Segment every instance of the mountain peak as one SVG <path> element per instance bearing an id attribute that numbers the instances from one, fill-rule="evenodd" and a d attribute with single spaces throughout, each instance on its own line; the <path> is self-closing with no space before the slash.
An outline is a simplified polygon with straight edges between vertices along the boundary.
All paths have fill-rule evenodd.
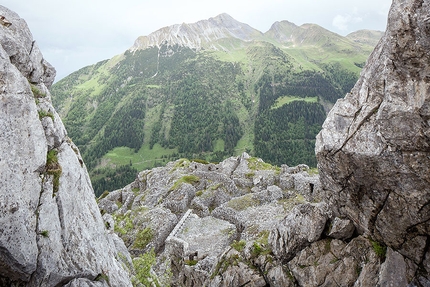
<path id="1" fill-rule="evenodd" d="M 263 35 L 262 33 L 248 25 L 238 21 L 226 13 L 222 13 L 214 17 L 194 23 L 189 23 L 177 24 L 162 28 L 146 36 L 139 37 L 135 42 L 131 50 L 145 49 L 149 47 L 157 47 L 166 42 L 171 45 L 175 45 L 176 44 L 198 50 L 205 48 L 216 50 L 226 50 L 226 48 L 215 42 L 221 39 L 226 39 L 230 38 L 237 39 L 244 41 L 252 41 L 257 36 Z"/>

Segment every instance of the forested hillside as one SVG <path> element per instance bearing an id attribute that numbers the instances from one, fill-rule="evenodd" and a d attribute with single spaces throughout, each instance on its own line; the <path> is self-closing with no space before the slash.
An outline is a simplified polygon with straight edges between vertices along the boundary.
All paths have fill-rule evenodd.
<path id="1" fill-rule="evenodd" d="M 360 41 L 351 40 L 318 27 L 293 27 L 299 32 L 297 37 L 307 36 L 307 41 L 279 41 L 281 29 L 277 24 L 277 33 L 269 32 L 252 41 L 245 41 L 235 38 L 216 39 L 217 46 L 227 47 L 223 50 L 197 49 L 178 44 L 171 45 L 167 42 L 143 49 L 131 49 L 113 58 L 82 69 L 61 80 L 53 86 L 54 104 L 60 112 L 70 136 L 79 147 L 89 170 L 97 194 L 122 186 L 133 179 L 137 170 L 154 167 L 181 157 L 218 162 L 231 155 L 238 155 L 245 151 L 276 165 L 284 164 L 293 165 L 304 163 L 316 167 L 314 152 L 315 137 L 321 128 L 327 112 L 337 99 L 344 96 L 353 86 L 366 59 L 373 47 L 363 40 L 368 34 L 360 32 Z"/>

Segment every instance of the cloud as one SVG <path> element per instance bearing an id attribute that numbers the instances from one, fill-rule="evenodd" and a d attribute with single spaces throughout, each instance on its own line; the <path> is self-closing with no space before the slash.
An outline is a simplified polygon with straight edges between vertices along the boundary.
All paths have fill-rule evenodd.
<path id="1" fill-rule="evenodd" d="M 333 18 L 332 25 L 336 28 L 342 31 L 348 31 L 348 28 L 350 24 L 356 24 L 362 22 L 363 20 L 361 17 L 349 15 L 350 14 L 345 14 L 347 15 L 337 15 Z"/>

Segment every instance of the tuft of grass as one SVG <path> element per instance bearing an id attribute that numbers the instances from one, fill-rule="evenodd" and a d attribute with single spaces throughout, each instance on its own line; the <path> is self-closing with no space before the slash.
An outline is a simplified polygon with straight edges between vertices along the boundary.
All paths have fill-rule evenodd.
<path id="1" fill-rule="evenodd" d="M 98 199 L 98 201 L 108 196 L 110 192 L 107 190 L 103 192 Z"/>
<path id="2" fill-rule="evenodd" d="M 383 244 L 376 241 L 370 240 L 371 243 L 374 251 L 375 253 L 382 261 L 385 260 L 387 249 L 387 247 Z"/>
<path id="3" fill-rule="evenodd" d="M 241 252 L 244 248 L 246 244 L 246 241 L 244 240 L 237 241 L 235 239 L 231 245 L 231 247 L 232 247 L 239 252 Z"/>
<path id="4" fill-rule="evenodd" d="M 33 94 L 36 99 L 41 98 L 45 98 L 47 96 L 46 93 L 44 93 L 38 89 L 35 85 L 31 84 L 30 83 L 31 89 L 31 90 Z"/>
<path id="5" fill-rule="evenodd" d="M 100 273 L 100 275 L 99 273 L 95 279 L 95 281 L 104 281 L 108 283 L 109 283 L 109 279 L 108 275 L 107 275 L 104 273 Z"/>
<path id="6" fill-rule="evenodd" d="M 272 253 L 272 251 L 268 243 L 269 232 L 268 230 L 264 230 L 259 233 L 258 238 L 253 244 L 253 246 L 251 250 L 251 254 L 255 257 L 257 257 L 261 255 L 267 255 Z"/>
<path id="7" fill-rule="evenodd" d="M 261 159 L 253 157 L 252 157 L 247 160 L 249 169 L 254 170 L 252 171 L 261 170 L 274 170 L 274 171 L 279 173 L 281 170 L 279 167 L 271 165 L 272 164 L 266 163 Z"/>
<path id="8" fill-rule="evenodd" d="M 212 273 L 210 278 L 212 279 L 216 277 L 215 276 L 219 274 L 223 274 L 227 269 L 230 266 L 236 266 L 242 261 L 238 254 L 233 254 L 232 256 L 226 257 L 225 256 L 220 259 L 217 264 L 215 268 L 213 273 Z"/>
<path id="9" fill-rule="evenodd" d="M 177 180 L 169 190 L 170 191 L 172 191 L 178 189 L 183 183 L 187 183 L 191 184 L 196 183 L 200 181 L 200 178 L 194 175 L 186 175 Z"/>
<path id="10" fill-rule="evenodd" d="M 318 168 L 311 168 L 307 171 L 308 173 L 308 174 L 312 176 L 312 175 L 316 175 L 320 173 L 319 172 Z"/>
<path id="11" fill-rule="evenodd" d="M 41 110 L 39 112 L 38 110 L 39 119 L 42 120 L 42 118 L 46 117 L 50 117 L 54 122 L 54 120 L 55 119 L 53 113 Z"/>
<path id="12" fill-rule="evenodd" d="M 133 286 L 155 286 L 159 287 L 158 281 L 154 274 L 151 271 L 152 266 L 156 263 L 156 256 L 153 248 L 151 251 L 133 259 L 133 266 L 136 271 L 136 275 L 134 280 L 133 278 Z"/>
<path id="13" fill-rule="evenodd" d="M 193 266 L 197 264 L 198 262 L 198 260 L 184 260 L 184 262 L 186 265 Z"/>
<path id="14" fill-rule="evenodd" d="M 48 236 L 49 238 L 49 231 L 48 230 L 44 230 L 40 232 L 40 236 L 41 234 L 42 236 L 47 238 Z"/>
<path id="15" fill-rule="evenodd" d="M 126 234 L 134 228 L 132 220 L 129 213 L 125 215 L 115 215 L 114 218 L 115 222 L 114 231 L 119 234 L 121 235 L 125 235 Z"/>
<path id="16" fill-rule="evenodd" d="M 142 249 L 144 249 L 150 242 L 153 238 L 153 232 L 151 228 L 149 227 L 144 228 L 146 229 L 140 230 L 139 230 L 136 236 L 136 238 L 133 244 L 133 248 Z"/>
<path id="17" fill-rule="evenodd" d="M 48 151 L 47 155 L 46 166 L 45 165 L 46 174 L 54 176 L 53 177 L 53 196 L 55 196 L 59 189 L 59 180 L 62 173 L 62 169 L 58 162 L 58 151 L 54 149 L 53 149 L 49 151 Z"/>

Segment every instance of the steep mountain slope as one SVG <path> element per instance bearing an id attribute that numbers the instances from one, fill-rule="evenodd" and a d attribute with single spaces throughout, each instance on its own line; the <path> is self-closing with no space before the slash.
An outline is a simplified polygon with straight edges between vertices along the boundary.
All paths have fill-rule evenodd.
<path id="1" fill-rule="evenodd" d="M 146 37 L 139 38 L 131 49 L 113 58 L 79 70 L 54 85 L 54 103 L 58 107 L 71 136 L 83 152 L 84 159 L 92 173 L 93 182 L 98 194 L 104 190 L 122 186 L 131 179 L 136 170 L 160 165 L 169 160 L 184 157 L 220 161 L 226 157 L 248 151 L 274 164 L 293 164 L 306 163 L 311 166 L 317 166 L 313 150 L 315 139 L 327 112 L 336 100 L 346 94 L 356 81 L 360 70 L 373 47 L 364 42 L 354 42 L 315 25 L 307 24 L 299 27 L 287 22 L 275 23 L 269 31 L 264 34 L 223 14 L 209 20 L 163 28 Z"/>

